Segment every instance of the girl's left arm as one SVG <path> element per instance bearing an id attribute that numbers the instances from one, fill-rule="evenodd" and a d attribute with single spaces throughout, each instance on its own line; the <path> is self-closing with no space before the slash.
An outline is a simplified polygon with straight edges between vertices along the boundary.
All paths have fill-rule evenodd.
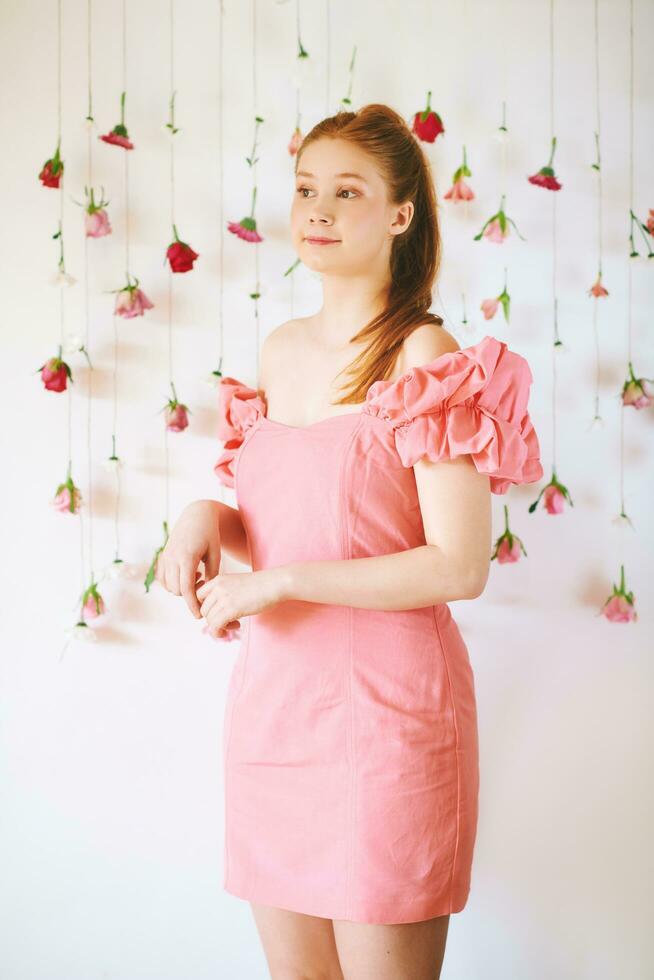
<path id="1" fill-rule="evenodd" d="M 271 585 L 279 600 L 299 600 L 384 610 L 401 610 L 433 605 L 453 600 L 475 598 L 484 591 L 490 567 L 492 521 L 491 496 L 488 476 L 479 472 L 468 454 L 435 463 L 425 458 L 416 461 L 414 467 L 426 544 L 399 552 L 379 556 L 340 560 L 300 561 L 264 570 L 260 574 L 271 576 Z"/>

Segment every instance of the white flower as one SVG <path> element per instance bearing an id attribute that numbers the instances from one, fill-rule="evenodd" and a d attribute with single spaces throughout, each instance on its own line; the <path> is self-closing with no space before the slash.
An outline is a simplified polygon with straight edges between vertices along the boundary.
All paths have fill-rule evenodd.
<path id="1" fill-rule="evenodd" d="M 115 581 L 120 580 L 134 580 L 138 574 L 138 568 L 135 564 L 119 559 L 115 559 L 105 568 L 105 575 L 110 579 Z"/>
<path id="2" fill-rule="evenodd" d="M 115 457 L 110 457 L 103 460 L 102 464 L 103 468 L 106 472 L 113 473 L 118 472 L 122 467 L 122 462 L 119 458 Z"/>
<path id="3" fill-rule="evenodd" d="M 83 340 L 77 334 L 69 333 L 65 337 L 62 346 L 63 352 L 66 354 L 73 354 L 80 350 L 83 345 Z"/>
<path id="4" fill-rule="evenodd" d="M 97 642 L 97 634 L 93 629 L 83 622 L 79 622 L 67 632 L 67 636 L 75 641 L 92 643 Z"/>
<path id="5" fill-rule="evenodd" d="M 219 377 L 212 372 L 205 376 L 205 383 L 210 387 L 214 389 L 218 388 L 222 380 L 223 375 Z"/>
<path id="6" fill-rule="evenodd" d="M 50 279 L 50 285 L 62 287 L 75 285 L 78 280 L 64 271 L 58 270 Z"/>
<path id="7" fill-rule="evenodd" d="M 611 520 L 612 525 L 621 530 L 624 530 L 628 528 L 635 530 L 634 526 L 630 518 L 625 514 L 619 514 Z"/>
<path id="8" fill-rule="evenodd" d="M 507 145 L 510 143 L 511 139 L 509 134 L 507 130 L 499 127 L 492 132 L 492 137 L 497 143 Z"/>

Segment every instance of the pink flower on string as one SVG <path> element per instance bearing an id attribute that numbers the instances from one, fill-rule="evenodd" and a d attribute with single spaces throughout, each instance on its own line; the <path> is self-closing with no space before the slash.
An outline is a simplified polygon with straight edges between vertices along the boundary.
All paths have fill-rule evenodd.
<path id="1" fill-rule="evenodd" d="M 509 525 L 508 508 L 504 503 L 505 528 L 503 534 L 499 537 L 495 543 L 495 548 L 490 560 L 497 558 L 499 564 L 508 563 L 514 563 L 520 560 L 521 552 L 527 555 L 525 548 L 520 538 L 511 532 Z"/>
<path id="2" fill-rule="evenodd" d="M 75 485 L 71 475 L 71 467 L 69 463 L 66 481 L 58 485 L 55 496 L 51 501 L 52 506 L 59 512 L 76 514 L 80 511 L 82 503 L 82 498 L 80 490 Z"/>
<path id="3" fill-rule="evenodd" d="M 558 515 L 564 512 L 564 506 L 566 501 L 573 507 L 573 503 L 568 488 L 557 480 L 554 471 L 551 480 L 540 492 L 536 500 L 528 508 L 529 513 L 534 512 L 542 496 L 545 510 L 549 515 Z"/>
<path id="4" fill-rule="evenodd" d="M 499 306 L 499 298 L 489 298 L 484 300 L 483 300 L 480 307 L 486 320 L 492 319 L 495 315 Z"/>
<path id="5" fill-rule="evenodd" d="M 512 218 L 507 215 L 504 209 L 505 195 L 502 195 L 499 210 L 487 220 L 478 234 L 473 237 L 476 242 L 483 237 L 494 243 L 503 244 L 504 240 L 508 237 L 510 223 L 514 227 L 519 237 L 524 240 Z"/>
<path id="6" fill-rule="evenodd" d="M 103 237 L 111 233 L 112 229 L 107 212 L 103 208 L 98 208 L 91 212 L 87 212 L 85 216 L 85 233 L 87 237 L 98 238 Z"/>
<path id="7" fill-rule="evenodd" d="M 174 239 L 167 249 L 166 255 L 173 273 L 183 273 L 192 270 L 194 261 L 199 257 L 199 253 L 195 252 L 188 243 L 181 241 L 178 236 L 176 225 L 173 224 Z"/>
<path id="8" fill-rule="evenodd" d="M 181 403 L 177 397 L 174 384 L 171 382 L 171 388 L 173 393 L 173 397 L 167 401 L 162 410 L 165 412 L 166 424 L 167 431 L 179 432 L 183 431 L 188 425 L 188 414 L 190 411 L 187 406 Z"/>
<path id="9" fill-rule="evenodd" d="M 126 286 L 116 291 L 116 300 L 114 314 L 126 318 L 133 318 L 137 316 L 142 316 L 146 310 L 155 306 L 138 286 L 139 280 L 135 278 L 135 284 L 130 283 L 128 275 L 128 282 Z"/>
<path id="10" fill-rule="evenodd" d="M 90 618 L 97 618 L 105 613 L 105 604 L 101 594 L 97 593 L 90 593 L 86 599 L 82 607 L 85 615 Z"/>
<path id="11" fill-rule="evenodd" d="M 636 621 L 638 617 L 635 608 L 633 592 L 627 592 L 625 582 L 624 565 L 620 565 L 620 583 L 619 587 L 614 584 L 612 594 L 606 601 L 600 613 L 609 621 L 622 623 Z"/>
<path id="12" fill-rule="evenodd" d="M 227 228 L 231 232 L 244 240 L 252 242 L 260 242 L 264 240 L 262 236 L 258 233 L 255 219 L 250 217 L 245 217 L 239 222 L 228 222 Z"/>
<path id="13" fill-rule="evenodd" d="M 649 234 L 654 237 L 654 209 L 649 209 L 648 217 L 646 223 L 646 228 Z"/>
<path id="14" fill-rule="evenodd" d="M 624 383 L 621 395 L 623 404 L 627 406 L 633 407 L 638 410 L 649 407 L 654 400 L 654 392 L 651 387 L 650 382 L 654 382 L 654 379 L 648 378 L 636 378 L 633 369 L 631 360 L 628 364 L 629 375 Z"/>
<path id="15" fill-rule="evenodd" d="M 467 164 L 467 159 L 466 148 L 464 144 L 463 151 L 463 161 L 461 165 L 454 173 L 452 186 L 443 197 L 454 202 L 473 200 L 475 196 L 470 186 L 465 183 L 464 177 L 472 176 Z"/>

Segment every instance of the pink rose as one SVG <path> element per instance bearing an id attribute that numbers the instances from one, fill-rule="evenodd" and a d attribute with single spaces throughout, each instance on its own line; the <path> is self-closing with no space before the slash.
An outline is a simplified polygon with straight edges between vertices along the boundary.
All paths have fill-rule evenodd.
<path id="1" fill-rule="evenodd" d="M 502 244 L 509 231 L 508 224 L 504 233 L 502 230 L 499 219 L 493 219 L 487 226 L 483 236 L 493 243 Z"/>
<path id="2" fill-rule="evenodd" d="M 623 390 L 622 399 L 624 405 L 633 407 L 637 409 L 645 408 L 650 406 L 654 400 L 654 394 L 646 379 L 636 379 L 626 383 Z"/>
<path id="3" fill-rule="evenodd" d="M 83 611 L 86 616 L 90 618 L 97 618 L 105 613 L 105 606 L 104 601 L 99 593 L 95 592 L 96 593 L 90 592 L 86 599 L 83 606 Z"/>
<path id="4" fill-rule="evenodd" d="M 64 485 L 57 493 L 52 501 L 54 508 L 60 512 L 77 514 L 80 510 L 82 501 L 81 494 L 78 488 L 75 488 L 71 499 L 71 492 L 68 486 Z"/>
<path id="5" fill-rule="evenodd" d="M 85 213 L 85 231 L 87 237 L 99 238 L 110 234 L 112 230 L 107 212 L 103 209 L 98 209 L 90 213 Z"/>
<path id="6" fill-rule="evenodd" d="M 66 390 L 67 386 L 67 379 L 72 377 L 72 373 L 69 366 L 61 359 L 57 357 L 52 357 L 40 368 L 41 376 L 45 389 L 57 392 L 62 392 Z"/>
<path id="7" fill-rule="evenodd" d="M 521 543 L 517 536 L 513 535 L 513 546 L 509 545 L 508 537 L 504 537 L 498 547 L 496 556 L 499 563 L 513 563 L 520 560 L 521 552 Z"/>
<path id="8" fill-rule="evenodd" d="M 556 515 L 564 512 L 565 497 L 559 488 L 553 485 L 549 485 L 545 490 L 543 496 L 544 506 L 548 513 Z"/>
<path id="9" fill-rule="evenodd" d="M 483 300 L 480 307 L 484 314 L 486 320 L 493 318 L 497 311 L 499 304 L 499 300 L 496 298 L 490 298 Z"/>
<path id="10" fill-rule="evenodd" d="M 134 287 L 130 288 L 125 289 L 118 291 L 116 295 L 115 314 L 127 318 L 132 318 L 143 315 L 146 309 L 154 308 L 154 304 L 149 300 L 143 291 L 139 288 Z"/>
<path id="11" fill-rule="evenodd" d="M 445 193 L 444 198 L 455 202 L 469 200 L 473 200 L 475 196 L 474 193 L 468 184 L 462 178 L 455 181 L 450 189 Z"/>
<path id="12" fill-rule="evenodd" d="M 624 595 L 615 595 L 607 601 L 602 610 L 602 614 L 611 622 L 629 622 L 637 619 L 637 615 L 632 602 L 631 604 Z"/>
<path id="13" fill-rule="evenodd" d="M 179 432 L 184 430 L 188 425 L 187 407 L 180 403 L 167 406 L 166 423 L 166 429 L 170 431 Z"/>

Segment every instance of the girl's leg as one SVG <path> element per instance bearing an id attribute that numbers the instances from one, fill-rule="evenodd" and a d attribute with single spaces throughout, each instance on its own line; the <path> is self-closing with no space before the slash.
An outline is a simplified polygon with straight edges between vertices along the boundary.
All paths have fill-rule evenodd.
<path id="1" fill-rule="evenodd" d="M 340 965 L 334 937 L 333 923 L 331 919 L 250 903 L 266 957 L 272 980 L 344 980 Z"/>
<path id="2" fill-rule="evenodd" d="M 333 920 L 335 942 L 345 980 L 439 980 L 441 972 L 450 915 L 445 915 L 424 921 L 389 925 L 360 923 L 341 920 Z"/>

